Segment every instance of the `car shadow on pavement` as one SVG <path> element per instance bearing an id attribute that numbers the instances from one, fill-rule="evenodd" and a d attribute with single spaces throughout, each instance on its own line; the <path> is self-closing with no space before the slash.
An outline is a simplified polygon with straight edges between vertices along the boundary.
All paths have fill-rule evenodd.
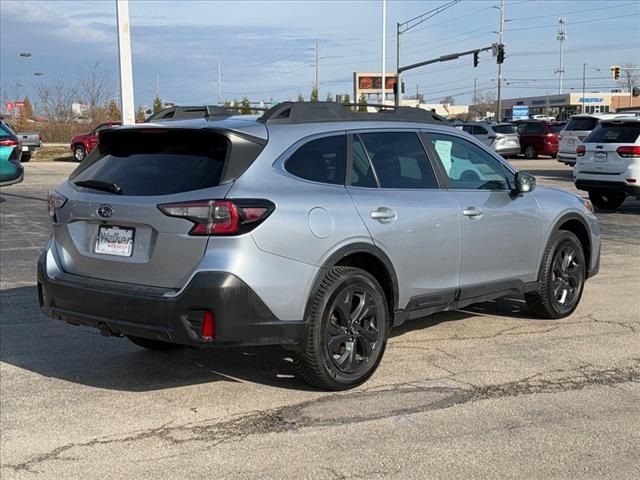
<path id="1" fill-rule="evenodd" d="M 0 296 L 0 361 L 43 376 L 99 388 L 136 392 L 158 390 L 206 383 L 229 382 L 248 382 L 296 390 L 315 390 L 295 375 L 292 363 L 292 353 L 280 347 L 247 347 L 194 349 L 188 348 L 167 352 L 149 351 L 136 346 L 124 338 L 103 337 L 97 330 L 68 324 L 45 317 L 39 310 L 36 286 L 29 286 L 3 290 Z M 526 318 L 526 308 L 516 300 L 503 300 L 475 305 L 462 311 L 447 312 L 408 322 L 392 331 L 392 336 L 402 335 L 413 330 L 430 327 L 440 323 L 460 320 L 478 315 L 495 315 Z"/>

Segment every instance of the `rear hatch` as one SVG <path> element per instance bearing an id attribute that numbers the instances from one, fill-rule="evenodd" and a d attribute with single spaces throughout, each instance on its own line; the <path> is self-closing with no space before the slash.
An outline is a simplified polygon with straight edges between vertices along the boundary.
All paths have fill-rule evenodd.
<path id="1" fill-rule="evenodd" d="M 598 118 L 592 117 L 572 117 L 565 127 L 560 133 L 559 149 L 559 153 L 570 156 L 575 157 L 576 152 L 576 148 L 596 126 L 598 122 Z"/>
<path id="2" fill-rule="evenodd" d="M 629 147 L 638 147 L 640 139 L 640 121 L 621 121 L 611 120 L 602 122 L 583 140 L 584 154 L 577 157 L 580 172 L 586 174 L 612 175 L 624 173 L 634 158 L 628 153 Z"/>
<path id="3" fill-rule="evenodd" d="M 245 170 L 263 149 L 263 145 L 225 131 L 198 129 L 142 127 L 110 130 L 101 133 L 99 145 L 57 191 L 69 199 L 54 215 L 54 238 L 62 269 L 71 274 L 113 281 L 179 289 L 185 284 L 202 258 L 210 240 L 208 236 L 189 235 L 195 223 L 187 219 L 168 216 L 157 205 L 195 200 L 224 199 L 235 178 L 245 171 L 237 168 L 240 163 Z"/>
<path id="4" fill-rule="evenodd" d="M 504 149 L 519 148 L 520 144 L 517 132 L 514 126 L 510 124 L 500 124 L 498 125 L 493 125 L 492 128 L 496 135 L 494 143 L 494 148 L 498 151 Z"/>

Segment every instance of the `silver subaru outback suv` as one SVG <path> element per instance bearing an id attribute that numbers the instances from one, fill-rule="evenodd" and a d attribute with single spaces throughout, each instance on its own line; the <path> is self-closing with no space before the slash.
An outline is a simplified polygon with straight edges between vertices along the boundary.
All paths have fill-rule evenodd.
<path id="1" fill-rule="evenodd" d="M 547 318 L 562 318 L 574 312 L 580 300 L 586 279 L 598 273 L 601 235 L 589 202 L 565 191 L 536 187 L 534 177 L 518 171 L 490 149 L 429 112 L 407 108 L 358 114 L 337 103 L 284 103 L 270 109 L 259 118 L 205 119 L 124 127 L 101 132 L 99 147 L 48 197 L 53 233 L 38 263 L 38 296 L 45 315 L 73 324 L 96 327 L 106 336 L 125 336 L 141 347 L 160 350 L 191 346 L 277 344 L 294 351 L 295 365 L 302 377 L 318 387 L 335 390 L 346 389 L 365 382 L 379 366 L 391 328 L 412 319 L 508 295 L 523 295 L 532 314 Z"/>

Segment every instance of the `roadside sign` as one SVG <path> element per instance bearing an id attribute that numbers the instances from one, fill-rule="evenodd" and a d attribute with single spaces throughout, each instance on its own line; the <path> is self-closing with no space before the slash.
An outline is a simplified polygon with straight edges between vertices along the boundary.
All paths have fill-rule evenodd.
<path id="1" fill-rule="evenodd" d="M 11 111 L 15 108 L 13 103 L 11 102 L 7 102 L 5 103 L 6 109 L 7 111 Z"/>
<path id="2" fill-rule="evenodd" d="M 528 119 L 529 117 L 529 107 L 527 106 L 513 106 L 512 111 L 512 119 L 515 120 Z"/>

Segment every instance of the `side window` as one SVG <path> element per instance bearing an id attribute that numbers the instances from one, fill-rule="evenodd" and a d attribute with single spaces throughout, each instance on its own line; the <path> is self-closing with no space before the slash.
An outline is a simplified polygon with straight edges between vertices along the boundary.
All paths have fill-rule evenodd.
<path id="1" fill-rule="evenodd" d="M 488 134 L 488 132 L 484 127 L 476 125 L 476 126 L 472 127 L 474 128 L 473 133 L 475 135 L 484 135 Z"/>
<path id="2" fill-rule="evenodd" d="M 358 135 L 353 135 L 353 165 L 351 175 L 351 185 L 354 186 L 376 188 L 378 185 L 372 167 L 365 149 Z"/>
<path id="3" fill-rule="evenodd" d="M 385 132 L 381 133 L 366 133 L 359 136 L 371 161 L 381 187 L 386 188 L 409 189 L 434 189 L 439 188 L 432 168 L 416 133 L 412 132 Z"/>
<path id="4" fill-rule="evenodd" d="M 522 134 L 526 133 L 526 128 L 528 124 L 526 123 L 519 123 L 516 128 L 518 134 Z"/>
<path id="5" fill-rule="evenodd" d="M 473 132 L 473 126 L 469 125 L 463 125 L 462 127 L 463 131 L 468 132 L 466 133 L 472 134 Z"/>
<path id="6" fill-rule="evenodd" d="M 452 189 L 474 189 L 507 190 L 514 176 L 503 166 L 501 162 L 477 146 L 463 139 L 454 136 L 438 134 L 430 134 L 430 140 L 449 178 Z"/>
<path id="7" fill-rule="evenodd" d="M 345 180 L 346 160 L 346 135 L 337 135 L 335 136 L 325 137 L 310 141 L 299 148 L 285 163 L 285 169 L 290 173 L 300 178 L 316 182 L 343 185 Z"/>

